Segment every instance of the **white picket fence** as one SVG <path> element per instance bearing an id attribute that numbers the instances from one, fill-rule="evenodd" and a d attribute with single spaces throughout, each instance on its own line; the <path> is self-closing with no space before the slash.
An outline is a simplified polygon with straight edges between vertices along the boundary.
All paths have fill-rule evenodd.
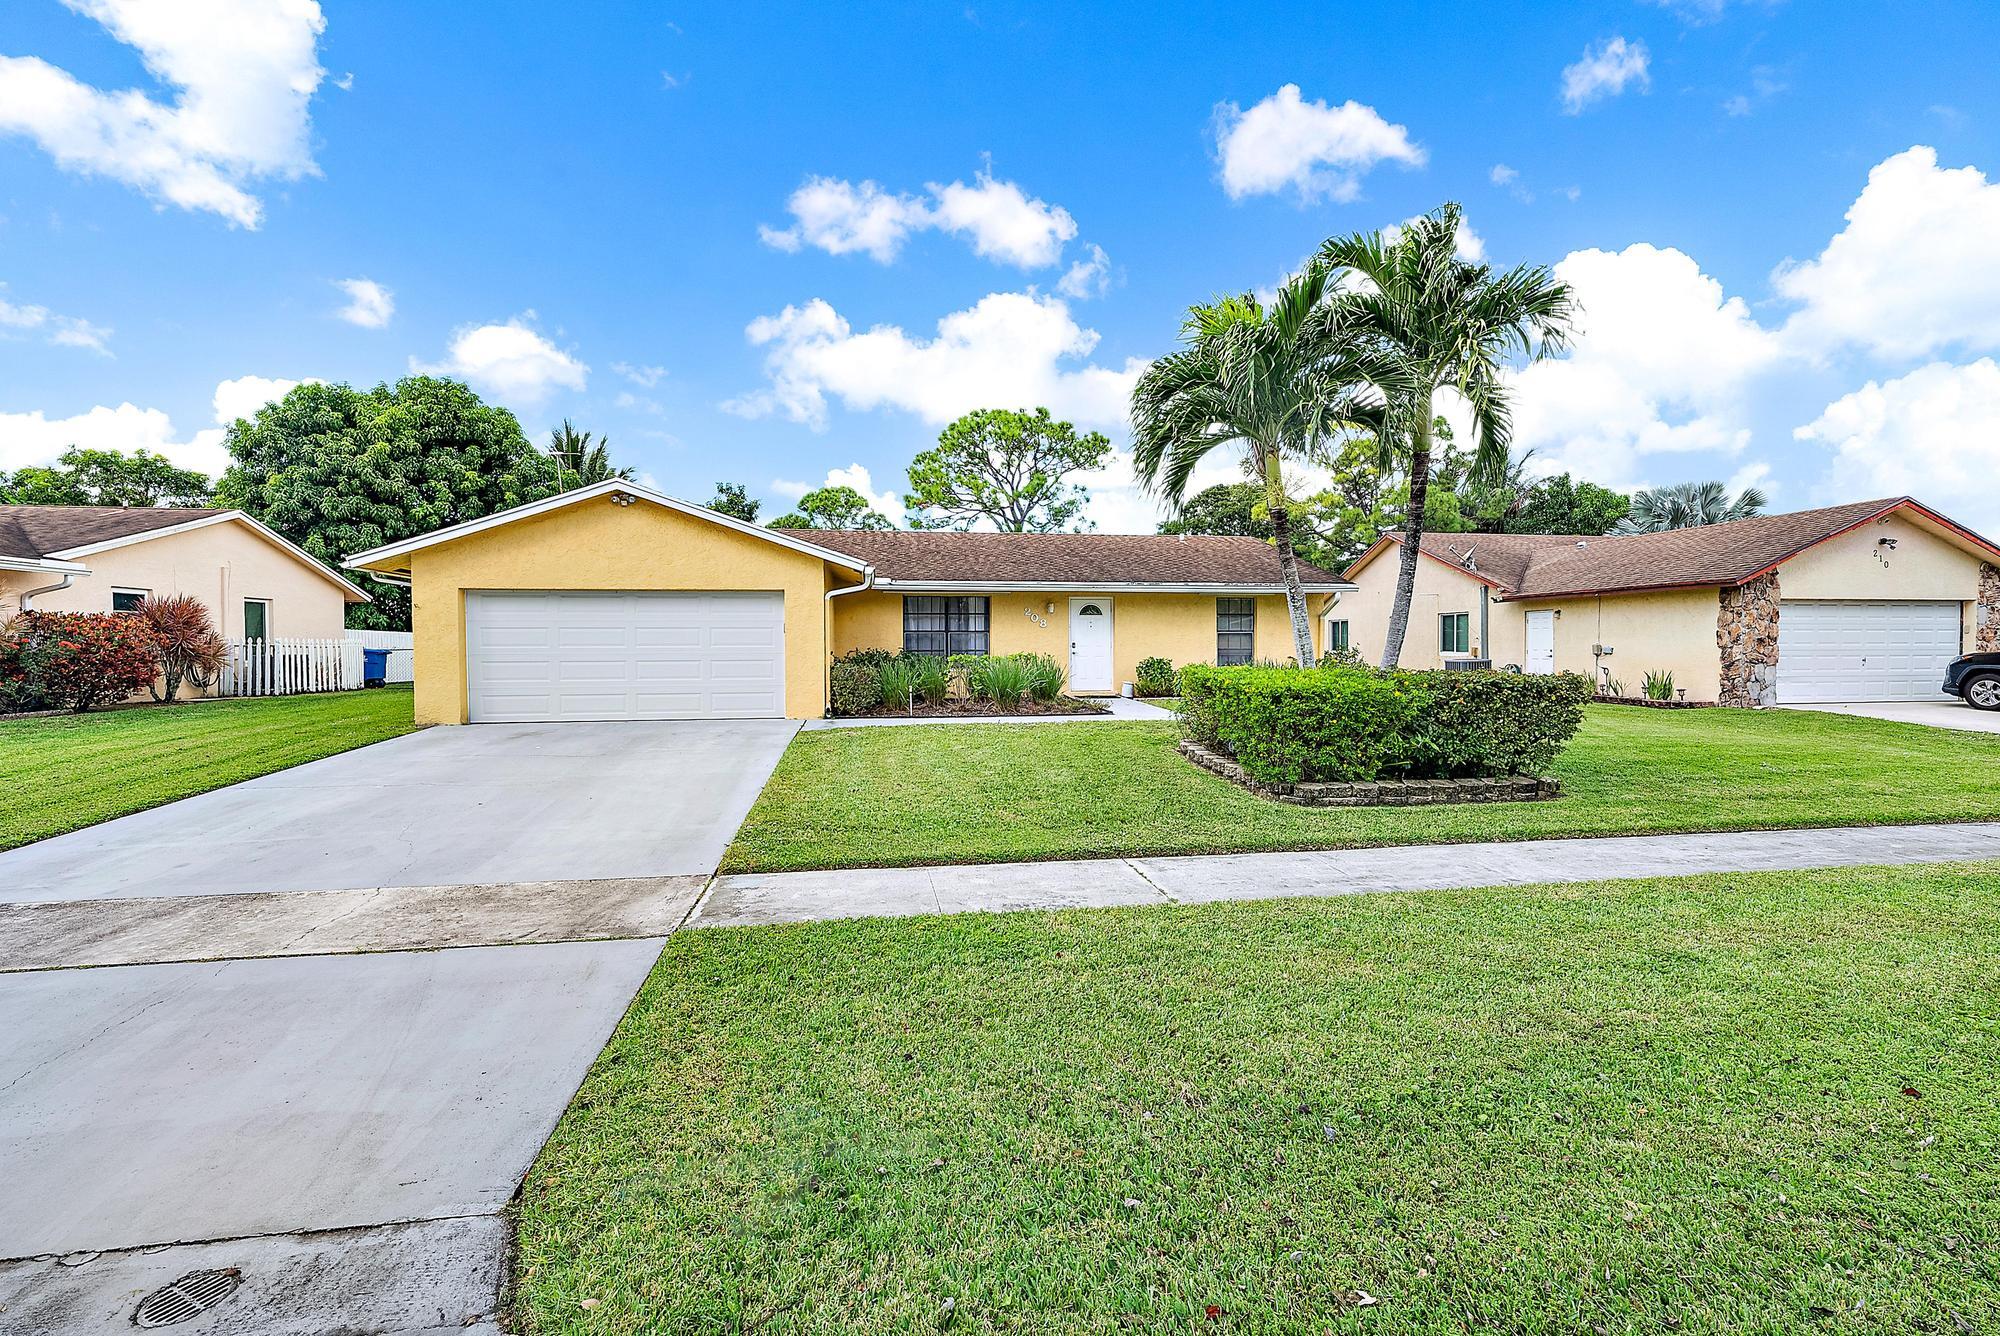
<path id="1" fill-rule="evenodd" d="M 344 633 L 348 640 L 359 644 L 364 648 L 390 650 L 386 663 L 385 683 L 413 683 L 413 633 L 405 631 L 364 630 L 350 629 Z"/>
<path id="2" fill-rule="evenodd" d="M 267 639 L 263 640 L 229 640 L 227 658 L 217 678 L 215 694 L 226 697 L 270 696 L 358 689 L 363 685 L 362 643 L 352 640 Z"/>

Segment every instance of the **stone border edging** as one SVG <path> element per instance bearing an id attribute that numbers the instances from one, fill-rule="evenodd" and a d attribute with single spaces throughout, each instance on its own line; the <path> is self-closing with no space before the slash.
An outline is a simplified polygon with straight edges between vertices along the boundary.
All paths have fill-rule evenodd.
<path id="1" fill-rule="evenodd" d="M 1718 702 L 1693 700 L 1659 700 L 1643 697 L 1618 696 L 1596 694 L 1591 697 L 1590 703 L 1629 706 L 1644 708 L 1673 710 L 1722 708 Z"/>
<path id="2" fill-rule="evenodd" d="M 1195 764 L 1251 792 L 1292 805 L 1318 807 L 1402 806 L 1447 803 L 1530 801 L 1554 799 L 1561 795 L 1558 780 L 1527 776 L 1269 784 L 1250 777 L 1236 761 L 1191 739 L 1183 739 L 1178 745 L 1179 752 Z"/>

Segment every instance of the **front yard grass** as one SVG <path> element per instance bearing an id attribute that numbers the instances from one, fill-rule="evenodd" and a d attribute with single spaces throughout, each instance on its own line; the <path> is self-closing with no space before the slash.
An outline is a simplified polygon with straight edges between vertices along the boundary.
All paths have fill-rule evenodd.
<path id="1" fill-rule="evenodd" d="M 1302 900 L 686 931 L 676 935 L 528 1177 L 519 1204 L 519 1314 L 531 1333 L 1243 1332 L 1247 1333 L 1989 1331 L 2000 1327 L 2000 1106 L 1993 1097 L 2000 1040 L 2000 862 Z"/>
<path id="2" fill-rule="evenodd" d="M 1300 809 L 1255 796 L 1197 768 L 1176 753 L 1177 724 L 1123 722 L 829 730 L 802 733 L 791 746 L 724 859 L 724 872 L 1334 847 L 1567 836 L 2000 818 L 2000 737 L 1811 711 L 1659 711 L 1593 705 L 1576 740 L 1553 768 L 1565 796 L 1549 802 L 1334 810 Z"/>
<path id="3" fill-rule="evenodd" d="M 200 702 L 158 708 L 144 707 L 89 714 L 0 721 L 0 849 L 10 848 L 412 731 L 412 694 L 408 689 L 386 688 L 324 695 Z"/>

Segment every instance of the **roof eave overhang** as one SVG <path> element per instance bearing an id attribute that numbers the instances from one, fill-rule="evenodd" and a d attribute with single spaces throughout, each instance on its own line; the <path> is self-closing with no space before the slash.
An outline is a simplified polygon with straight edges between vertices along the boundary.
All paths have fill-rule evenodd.
<path id="1" fill-rule="evenodd" d="M 48 557 L 31 557 L 0 555 L 0 570 L 33 573 L 46 573 L 62 575 L 89 574 L 89 568 L 85 563 Z"/>
<path id="2" fill-rule="evenodd" d="M 875 588 L 913 593 L 934 592 L 957 593 L 1053 592 L 1076 593 L 1186 593 L 1227 595 L 1236 594 L 1283 594 L 1286 588 L 1277 582 L 1160 582 L 1126 581 L 956 581 L 876 576 Z M 1349 582 L 1304 582 L 1300 588 L 1307 593 L 1351 592 L 1358 587 Z"/>
<path id="3" fill-rule="evenodd" d="M 255 518 L 239 510 L 231 510 L 178 524 L 167 525 L 116 538 L 66 549 L 53 555 L 68 558 L 89 556 L 226 523 L 240 523 L 306 565 L 318 575 L 340 588 L 347 602 L 373 602 L 373 596 Z"/>
<path id="4" fill-rule="evenodd" d="M 761 527 L 667 495 L 643 484 L 614 479 L 500 511 L 490 515 L 351 555 L 340 563 L 344 569 L 380 574 L 409 575 L 409 563 L 402 559 L 414 552 L 601 497 L 622 494 L 808 555 L 858 574 L 865 574 L 869 566 L 858 558 L 790 536 L 794 531 Z"/>
<path id="5" fill-rule="evenodd" d="M 1420 545 L 1418 549 L 1420 555 L 1454 572 L 1468 577 L 1501 593 L 1502 600 L 1509 597 L 1508 588 L 1504 583 L 1484 573 L 1444 559 L 1424 549 Z M 1402 545 L 1403 539 L 1400 534 L 1385 534 L 1377 539 L 1343 573 L 1351 579 L 1388 547 Z"/>

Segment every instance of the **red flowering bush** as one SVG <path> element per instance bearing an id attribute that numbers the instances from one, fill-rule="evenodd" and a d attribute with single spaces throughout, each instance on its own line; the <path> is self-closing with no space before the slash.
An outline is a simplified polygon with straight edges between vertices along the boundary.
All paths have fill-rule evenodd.
<path id="1" fill-rule="evenodd" d="M 157 672 L 153 632 L 144 620 L 127 615 L 62 612 L 27 612 L 15 617 L 0 633 L 0 688 L 16 706 L 58 708 L 82 712 L 107 701 L 114 701 L 151 686 Z"/>

